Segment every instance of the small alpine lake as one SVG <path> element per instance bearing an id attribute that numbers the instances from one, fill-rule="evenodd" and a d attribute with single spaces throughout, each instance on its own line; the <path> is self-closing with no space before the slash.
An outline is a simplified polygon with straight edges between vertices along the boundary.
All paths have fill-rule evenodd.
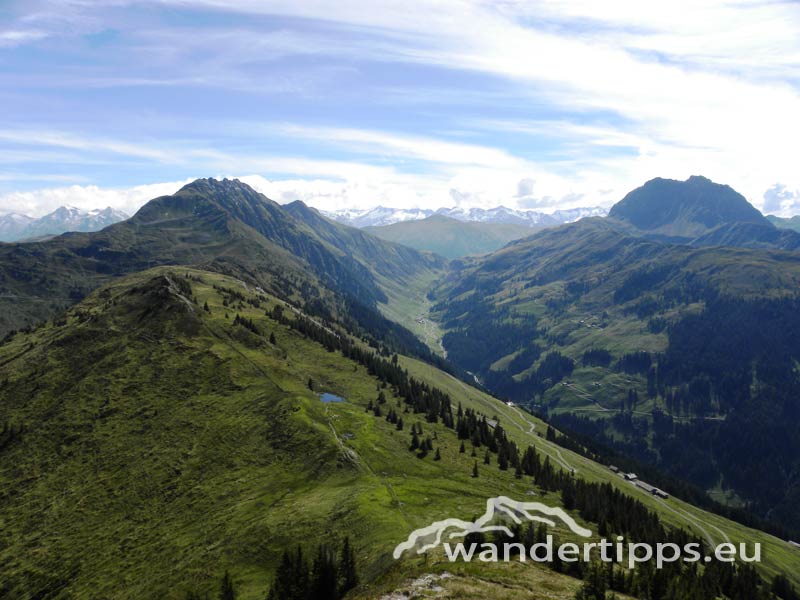
<path id="1" fill-rule="evenodd" d="M 345 398 L 331 393 L 324 392 L 320 394 L 320 398 L 322 402 L 326 403 L 330 403 L 345 402 Z"/>

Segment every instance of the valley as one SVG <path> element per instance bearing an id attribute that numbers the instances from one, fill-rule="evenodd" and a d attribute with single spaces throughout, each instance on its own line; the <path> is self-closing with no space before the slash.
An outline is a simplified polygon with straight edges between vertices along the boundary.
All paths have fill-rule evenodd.
<path id="1" fill-rule="evenodd" d="M 0 478 L 0 600 L 800 600 L 800 175 L 796 163 L 800 123 L 800 20 L 797 0 L 668 4 L 459 0 L 392 2 L 293 0 L 1 0 L 0 5 Z"/>
<path id="2" fill-rule="evenodd" d="M 463 598 L 574 598 L 593 571 L 587 566 L 451 563 L 439 549 L 393 561 L 390 550 L 413 530 L 447 517 L 471 518 L 493 496 L 530 497 L 564 509 L 598 536 L 613 532 L 641 540 L 696 539 L 705 545 L 760 543 L 764 554 L 754 577 L 745 569 L 703 570 L 704 586 L 743 585 L 748 576 L 766 599 L 773 580 L 800 587 L 800 553 L 790 545 L 792 483 L 776 474 L 798 456 L 793 449 L 779 455 L 755 452 L 758 437 L 740 436 L 739 450 L 761 466 L 754 478 L 775 477 L 774 495 L 756 498 L 722 466 L 694 453 L 693 440 L 724 439 L 729 427 L 740 431 L 757 404 L 771 403 L 786 429 L 769 416 L 758 423 L 759 431 L 792 445 L 794 403 L 774 387 L 781 380 L 791 393 L 799 258 L 783 248 L 706 247 L 652 240 L 606 218 L 593 218 L 536 233 L 490 254 L 453 261 L 386 241 L 331 221 L 298 202 L 281 207 L 236 181 L 198 180 L 174 196 L 155 199 L 132 218 L 98 233 L 70 234 L 35 244 L 0 246 L 6 339 L 0 347 L 1 571 L 0 597 L 201 597 L 214 592 L 229 573 L 240 599 L 263 598 L 280 583 L 286 553 L 300 545 L 309 557 L 317 545 L 351 543 L 361 583 L 340 592 L 347 598 L 383 598 L 425 586 Z M 656 581 L 646 568 L 615 583 L 618 597 L 640 597 Z M 668 491 L 668 498 L 656 497 L 609 468 L 611 464 L 644 470 L 641 478 Z M 677 565 L 657 584 L 683 590 L 696 575 Z M 713 503 L 702 492 L 712 488 L 718 498 L 749 502 L 742 513 Z M 75 290 L 70 301 L 53 302 L 59 291 Z M 570 540 L 570 531 L 555 526 L 556 535 Z M 780 360 L 764 362 L 763 347 Z"/>

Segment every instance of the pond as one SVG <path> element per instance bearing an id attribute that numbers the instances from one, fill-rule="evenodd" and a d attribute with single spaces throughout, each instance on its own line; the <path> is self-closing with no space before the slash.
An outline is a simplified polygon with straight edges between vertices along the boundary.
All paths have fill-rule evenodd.
<path id="1" fill-rule="evenodd" d="M 345 402 L 345 398 L 329 393 L 325 392 L 320 395 L 322 402 L 328 403 L 333 402 Z"/>

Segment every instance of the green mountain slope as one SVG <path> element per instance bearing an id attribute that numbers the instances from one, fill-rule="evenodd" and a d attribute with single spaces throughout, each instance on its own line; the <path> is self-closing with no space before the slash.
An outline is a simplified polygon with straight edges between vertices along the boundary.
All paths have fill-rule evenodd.
<path id="1" fill-rule="evenodd" d="M 497 250 L 511 241 L 532 235 L 536 230 L 525 226 L 510 224 L 471 222 L 465 222 L 440 215 L 435 215 L 424 219 L 400 222 L 384 226 L 363 228 L 369 233 L 382 239 L 402 244 L 420 250 L 430 251 L 451 259 L 471 255 L 483 254 Z"/>
<path id="2" fill-rule="evenodd" d="M 794 510 L 799 490 L 793 475 L 800 466 L 800 434 L 795 426 L 800 410 L 792 398 L 799 381 L 793 366 L 800 357 L 797 317 L 800 255 L 792 252 L 725 247 L 709 248 L 665 244 L 620 233 L 610 221 L 595 219 L 543 232 L 488 256 L 463 262 L 436 293 L 435 315 L 446 333 L 443 340 L 450 361 L 473 373 L 494 393 L 554 414 L 560 423 L 701 487 L 749 502 L 756 511 L 794 529 L 800 528 Z M 769 437 L 776 445 L 764 446 L 759 440 Z"/>
<path id="3" fill-rule="evenodd" d="M 800 232 L 800 216 L 795 215 L 795 216 L 788 218 L 783 218 L 772 215 L 768 215 L 766 218 L 774 225 L 779 228 L 785 229 L 789 229 Z"/>
<path id="4" fill-rule="evenodd" d="M 698 246 L 727 246 L 751 248 L 766 248 L 790 250 L 797 250 L 800 246 L 800 233 L 795 231 L 761 224 L 743 223 L 733 223 L 720 226 L 693 240 L 692 244 Z"/>
<path id="5" fill-rule="evenodd" d="M 204 179 L 187 185 L 174 195 L 155 199 L 147 204 L 131 219 L 92 234 L 68 234 L 40 243 L 0 244 L 0 333 L 34 324 L 56 313 L 112 278 L 158 265 L 185 264 L 248 276 L 273 293 L 290 296 L 310 279 L 323 285 L 316 288 L 328 290 L 319 301 L 328 303 L 357 302 L 369 311 L 391 300 L 377 279 L 391 280 L 394 286 L 411 285 L 418 278 L 429 278 L 444 265 L 441 260 L 408 249 L 392 253 L 378 240 L 347 251 L 341 249 L 349 242 L 335 243 L 329 234 L 324 240 L 310 227 L 277 204 L 238 181 Z M 347 235 L 347 228 L 341 227 L 337 233 Z"/>
<path id="6" fill-rule="evenodd" d="M 667 237 L 693 239 L 720 225 L 730 223 L 751 223 L 770 226 L 770 222 L 742 196 L 728 186 L 716 184 L 702 176 L 693 176 L 684 182 L 658 178 L 652 180 L 628 194 L 610 209 L 608 217 L 627 223 L 640 230 Z"/>
<path id="7" fill-rule="evenodd" d="M 777 228 L 770 218 L 765 217 L 738 193 L 728 186 L 717 184 L 703 177 L 694 176 L 683 182 L 657 178 L 632 191 L 622 200 L 612 207 L 609 213 L 609 222 L 616 225 L 620 231 L 629 235 L 637 235 L 662 242 L 686 244 L 697 246 L 723 246 L 793 250 L 800 248 L 800 235 L 796 232 Z"/>
<path id="8" fill-rule="evenodd" d="M 427 504 L 413 494 L 400 509 L 392 483 L 403 489 L 405 469 L 436 480 L 443 470 L 410 455 L 405 461 L 407 439 L 390 423 L 363 413 L 366 402 L 375 399 L 377 380 L 359 366 L 265 316 L 265 312 L 280 302 L 224 276 L 180 269 L 151 271 L 114 283 L 69 312 L 63 321 L 15 338 L 3 347 L 1 421 L 19 432 L 3 442 L 3 590 L 12 596 L 69 594 L 81 597 L 184 597 L 185 591 L 209 589 L 227 567 L 234 571 L 244 597 L 263 597 L 282 549 L 309 539 L 333 539 L 346 533 L 357 537 L 364 573 L 374 576 L 397 539 L 407 534 L 408 520 Z M 336 393 L 347 399 L 346 405 L 325 405 L 307 383 L 312 378 L 316 390 Z M 263 337 L 233 320 L 239 314 L 265 327 Z M 468 480 L 471 461 L 463 460 L 463 483 Z"/>
<path id="9" fill-rule="evenodd" d="M 427 310 L 434 301 L 448 357 L 496 393 L 550 413 L 561 424 L 676 477 L 717 491 L 791 527 L 795 526 L 798 421 L 797 341 L 800 337 L 800 257 L 787 251 L 664 245 L 610 219 L 594 219 L 539 233 L 485 257 L 447 261 L 331 222 L 299 202 L 283 208 L 236 181 L 197 180 L 174 195 L 153 200 L 131 219 L 95 234 L 70 234 L 39 244 L 0 245 L 0 278 L 6 331 L 48 317 L 46 324 L 8 335 L 0 348 L 0 597 L 183 598 L 212 594 L 229 571 L 241 598 L 265 598 L 272 581 L 281 582 L 282 553 L 299 545 L 310 558 L 322 543 L 338 548 L 349 535 L 362 583 L 347 598 L 374 598 L 415 587 L 406 579 L 451 574 L 437 581 L 456 598 L 536 597 L 543 585 L 551 598 L 572 598 L 591 569 L 450 564 L 439 550 L 394 561 L 391 550 L 413 530 L 451 516 L 474 520 L 492 496 L 534 497 L 563 508 L 586 527 L 639 540 L 760 541 L 767 549 L 758 573 L 767 580 L 781 573 L 799 584 L 800 556 L 784 542 L 677 499 L 657 499 L 595 462 L 608 450 L 562 436 L 525 411 L 497 400 L 434 366 L 451 369 L 396 322 L 414 329 L 436 348 L 440 335 Z M 682 566 L 657 579 L 645 569 L 632 578 L 613 578 L 622 597 L 664 588 L 704 590 L 700 598 L 771 596 L 750 570 L 703 569 L 702 585 Z M 686 485 L 664 479 L 678 495 L 753 525 L 767 526 L 739 513 L 715 507 Z M 335 393 L 343 402 L 322 402 L 319 393 Z M 447 267 L 447 278 L 428 293 Z"/>
<path id="10" fill-rule="evenodd" d="M 282 207 L 283 209 L 308 226 L 316 236 L 345 253 L 359 257 L 364 261 L 369 260 L 375 271 L 381 276 L 387 279 L 401 279 L 408 274 L 409 266 L 421 262 L 428 264 L 430 268 L 441 269 L 447 262 L 429 253 L 420 253 L 405 245 L 385 241 L 379 236 L 371 235 L 364 230 L 346 226 L 322 216 L 317 210 L 307 206 L 299 200 Z"/>
<path id="11" fill-rule="evenodd" d="M 404 386 L 391 384 L 392 360 L 379 358 L 339 326 L 306 316 L 297 308 L 228 276 L 180 267 L 154 269 L 116 281 L 73 308 L 63 318 L 29 333 L 19 333 L 0 347 L 0 422 L 5 423 L 0 445 L 0 520 L 3 524 L 0 551 L 0 595 L 8 597 L 179 598 L 216 592 L 223 572 L 230 572 L 240 599 L 264 598 L 284 550 L 300 544 L 310 556 L 315 544 L 351 538 L 362 583 L 348 598 L 372 598 L 407 585 L 404 580 L 447 570 L 454 577 L 441 583 L 462 598 L 509 598 L 509 592 L 537 597 L 544 586 L 548 598 L 572 598 L 581 582 L 539 566 L 451 564 L 438 553 L 392 561 L 391 550 L 413 530 L 450 515 L 468 518 L 483 511 L 487 498 L 504 494 L 523 498 L 531 492 L 550 505 L 561 505 L 563 493 L 552 491 L 575 477 L 588 483 L 607 483 L 659 514 L 663 524 L 712 541 L 730 540 L 765 543 L 764 576 L 800 574 L 800 557 L 779 540 L 703 512 L 674 498 L 664 502 L 638 490 L 605 468 L 536 434 L 545 424 L 417 360 L 399 356 L 399 363 L 415 379 L 439 390 L 463 406 L 498 420 L 510 442 L 523 449 L 530 445 L 556 469 L 533 478 L 498 469 L 498 453 L 472 477 L 476 457 L 460 452 L 456 429 L 417 410 L 434 397 L 424 392 L 414 400 Z M 421 428 L 441 457 L 409 451 L 411 425 Z M 336 393 L 344 402 L 322 403 L 320 392 Z M 387 419 L 393 410 L 406 422 L 402 430 Z M 331 348 L 350 338 L 349 356 Z M 576 508 L 570 511 L 582 523 L 598 528 Z"/>
<path id="12" fill-rule="evenodd" d="M 431 323 L 420 319 L 420 315 L 425 315 L 430 304 L 426 296 L 428 290 L 447 268 L 447 261 L 440 256 L 416 250 L 405 245 L 384 240 L 361 229 L 346 226 L 324 217 L 315 209 L 309 207 L 298 200 L 282 208 L 306 225 L 315 235 L 341 252 L 353 257 L 371 269 L 377 284 L 386 295 L 387 300 L 377 305 L 382 315 L 415 333 L 434 352 L 439 350 L 437 336 L 431 334 Z"/>

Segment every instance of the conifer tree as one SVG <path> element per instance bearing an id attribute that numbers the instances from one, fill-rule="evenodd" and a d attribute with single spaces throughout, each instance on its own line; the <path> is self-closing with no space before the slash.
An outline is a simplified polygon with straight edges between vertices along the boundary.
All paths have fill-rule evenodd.
<path id="1" fill-rule="evenodd" d="M 565 509 L 570 510 L 575 507 L 575 490 L 570 480 L 566 480 L 563 485 L 561 492 L 562 503 Z"/>
<path id="2" fill-rule="evenodd" d="M 355 558 L 355 554 L 350 543 L 349 537 L 345 537 L 342 548 L 339 563 L 339 591 L 342 596 L 358 585 L 358 578 Z"/>
<path id="3" fill-rule="evenodd" d="M 475 461 L 473 466 L 472 475 L 473 478 L 477 478 L 479 474 L 478 471 L 478 465 L 477 461 Z"/>
<path id="4" fill-rule="evenodd" d="M 267 600 L 306 600 L 309 592 L 309 567 L 303 556 L 301 548 L 299 546 L 295 552 L 284 551 L 280 564 L 276 573 L 275 579 L 270 589 Z"/>
<path id="5" fill-rule="evenodd" d="M 331 550 L 326 545 L 321 545 L 319 548 L 313 564 L 312 573 L 309 585 L 310 598 L 317 600 L 338 600 L 339 596 L 338 577 L 338 571 L 335 558 Z"/>
<path id="6" fill-rule="evenodd" d="M 232 580 L 228 571 L 226 571 L 222 580 L 218 597 L 219 597 L 219 600 L 235 600 L 236 597 L 235 590 Z"/>
<path id="7" fill-rule="evenodd" d="M 575 596 L 576 600 L 606 600 L 607 583 L 604 571 L 597 563 L 592 563 L 589 567 L 585 574 L 585 578 L 583 586 L 579 589 Z"/>
<path id="8" fill-rule="evenodd" d="M 465 453 L 465 446 L 463 440 L 460 445 L 459 452 L 460 453 Z"/>
<path id="9" fill-rule="evenodd" d="M 273 331 L 272 333 L 271 331 L 269 339 L 270 344 L 275 345 L 276 345 L 276 339 Z"/>
<path id="10" fill-rule="evenodd" d="M 508 469 L 508 460 L 505 452 L 501 451 L 498 456 L 498 465 L 500 469 L 504 471 Z"/>
<path id="11" fill-rule="evenodd" d="M 437 447 L 434 459 L 436 461 L 440 461 L 441 459 L 441 455 L 439 447 L 438 449 Z"/>

